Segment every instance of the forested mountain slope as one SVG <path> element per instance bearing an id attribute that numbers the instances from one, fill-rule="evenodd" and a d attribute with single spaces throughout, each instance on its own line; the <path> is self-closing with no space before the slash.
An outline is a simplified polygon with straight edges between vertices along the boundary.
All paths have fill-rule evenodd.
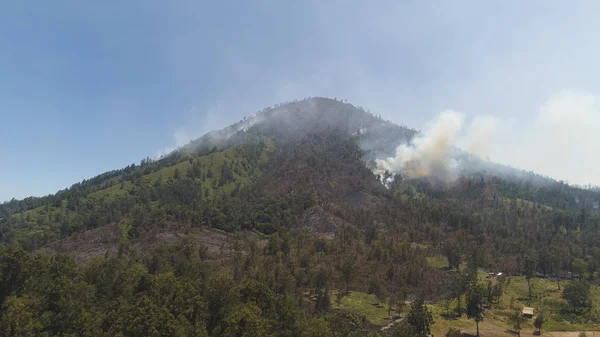
<path id="1" fill-rule="evenodd" d="M 434 301 L 454 296 L 456 275 L 428 266 L 426 257 L 444 254 L 453 268 L 468 261 L 468 265 L 516 275 L 527 272 L 570 278 L 574 275 L 595 282 L 600 261 L 600 193 L 471 158 L 477 165 L 450 184 L 427 178 L 411 180 L 397 179 L 386 188 L 370 169 L 372 160 L 392 155 L 397 145 L 408 142 L 417 131 L 390 123 L 349 104 L 327 98 L 312 98 L 268 108 L 225 129 L 208 134 L 159 160 L 147 159 L 119 170 L 108 172 L 47 197 L 11 201 L 0 206 L 0 261 L 2 321 L 9 311 L 29 318 L 28 328 L 37 335 L 114 335 L 307 336 L 350 336 L 349 325 L 359 332 L 374 329 L 368 322 L 343 312 L 322 316 L 330 310 L 330 289 L 370 292 L 385 301 L 391 293 Z M 69 257 L 55 252 L 85 256 L 85 264 L 78 265 Z"/>

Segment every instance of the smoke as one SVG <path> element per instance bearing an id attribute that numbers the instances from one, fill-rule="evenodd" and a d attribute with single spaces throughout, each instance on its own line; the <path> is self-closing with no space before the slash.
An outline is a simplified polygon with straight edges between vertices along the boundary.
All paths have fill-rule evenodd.
<path id="1" fill-rule="evenodd" d="M 600 184 L 600 160 L 596 159 L 600 151 L 600 110 L 597 106 L 595 96 L 589 92 L 564 90 L 551 97 L 533 115 L 523 116 L 523 120 L 513 124 L 508 120 L 490 116 L 475 116 L 465 127 L 465 115 L 452 111 L 444 111 L 425 127 L 424 132 L 415 137 L 410 143 L 398 146 L 394 157 L 377 160 L 374 173 L 380 175 L 384 184 L 391 182 L 390 174 L 399 174 L 409 179 L 431 176 L 448 182 L 454 180 L 462 170 L 468 171 L 486 168 L 485 162 L 465 160 L 466 156 L 456 156 L 458 149 L 483 159 L 533 172 L 559 180 L 563 180 L 580 185 Z"/>
<path id="2" fill-rule="evenodd" d="M 600 110 L 597 105 L 597 99 L 592 93 L 579 90 L 563 90 L 550 98 L 541 106 L 535 118 L 517 133 L 511 130 L 501 130 L 506 136 L 514 139 L 514 143 L 509 147 L 502 141 L 490 155 L 497 161 L 513 166 L 529 170 L 561 180 L 580 185 L 595 184 L 600 184 L 600 162 L 598 154 L 600 153 Z"/>
<path id="3" fill-rule="evenodd" d="M 496 134 L 498 126 L 497 118 L 490 116 L 478 116 L 473 119 L 467 132 L 467 136 L 464 140 L 464 150 L 473 155 L 483 158 L 489 157 L 493 145 L 492 142 Z"/>
<path id="4" fill-rule="evenodd" d="M 450 110 L 443 112 L 433 121 L 426 126 L 424 133 L 415 137 L 410 144 L 397 146 L 395 157 L 391 157 L 383 160 L 377 160 L 376 165 L 376 173 L 382 176 L 386 171 L 395 174 L 401 174 L 405 177 L 411 179 L 434 175 L 445 180 L 451 179 L 454 171 L 454 165 L 451 154 L 464 122 L 464 115 Z"/>

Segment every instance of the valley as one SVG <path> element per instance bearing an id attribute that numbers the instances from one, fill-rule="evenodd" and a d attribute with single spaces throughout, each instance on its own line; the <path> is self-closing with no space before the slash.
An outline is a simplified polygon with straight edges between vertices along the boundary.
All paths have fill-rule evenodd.
<path id="1" fill-rule="evenodd" d="M 414 179 L 390 172 L 377 172 L 376 161 L 393 155 L 398 145 L 410 143 L 418 131 L 386 121 L 358 107 L 332 98 L 309 98 L 266 108 L 250 118 L 200 138 L 167 155 L 105 173 L 45 197 L 13 200 L 0 205 L 0 335 L 21 331 L 24 336 L 202 336 L 425 336 L 425 329 L 441 337 L 452 327 L 475 336 L 477 317 L 481 336 L 503 336 L 519 322 L 522 336 L 534 334 L 533 319 L 521 321 L 513 313 L 529 306 L 544 316 L 542 335 L 567 337 L 572 332 L 600 330 L 600 214 L 597 209 L 600 193 L 531 173 L 490 163 L 462 152 L 452 152 L 463 165 L 452 182 L 431 175 Z M 400 321 L 383 331 L 392 316 Z M 486 271 L 503 274 L 486 279 Z"/>

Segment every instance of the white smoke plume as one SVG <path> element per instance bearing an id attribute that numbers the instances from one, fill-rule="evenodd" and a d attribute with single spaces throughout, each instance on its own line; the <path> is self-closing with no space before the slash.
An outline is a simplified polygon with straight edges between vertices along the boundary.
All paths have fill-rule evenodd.
<path id="1" fill-rule="evenodd" d="M 434 175 L 447 179 L 451 178 L 452 172 L 454 171 L 451 153 L 464 122 L 464 115 L 453 111 L 444 111 L 431 123 L 427 125 L 424 133 L 415 137 L 411 144 L 401 145 L 397 148 L 395 157 L 391 157 L 386 159 L 377 161 L 376 173 L 383 177 L 386 171 L 395 174 L 401 174 L 405 177 L 411 179 Z"/>
<path id="2" fill-rule="evenodd" d="M 562 90 L 553 96 L 540 106 L 539 110 L 532 121 L 516 132 L 507 128 L 498 129 L 502 134 L 503 138 L 513 138 L 512 145 L 504 141 L 498 141 L 490 155 L 494 161 L 521 168 L 579 185 L 600 184 L 600 136 L 600 109 L 598 105 L 596 95 L 582 90 Z"/>
<path id="3" fill-rule="evenodd" d="M 424 132 L 413 139 L 411 143 L 399 146 L 394 157 L 377 160 L 374 172 L 382 177 L 382 182 L 387 185 L 391 180 L 392 175 L 399 174 L 408 179 L 432 176 L 450 182 L 458 176 L 458 169 L 469 169 L 470 162 L 459 162 L 454 155 L 454 151 L 458 149 L 491 161 L 577 184 L 584 185 L 600 183 L 600 161 L 596 160 L 600 151 L 600 111 L 594 95 L 588 92 L 564 90 L 551 97 L 532 115 L 526 116 L 516 124 L 490 116 L 476 116 L 466 128 L 464 114 L 452 111 L 444 111 L 425 127 Z"/>

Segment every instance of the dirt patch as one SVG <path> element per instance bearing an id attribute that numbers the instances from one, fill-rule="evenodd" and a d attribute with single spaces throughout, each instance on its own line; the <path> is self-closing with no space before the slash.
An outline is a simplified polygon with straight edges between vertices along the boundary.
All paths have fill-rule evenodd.
<path id="1" fill-rule="evenodd" d="M 331 213 L 326 211 L 320 206 L 314 206 L 305 211 L 301 219 L 298 224 L 298 228 L 304 229 L 313 233 L 330 238 L 334 237 L 337 231 L 345 226 L 353 226 L 353 225 L 341 218 Z"/>
<path id="2" fill-rule="evenodd" d="M 75 233 L 64 239 L 53 242 L 44 247 L 50 252 L 65 254 L 75 254 L 77 262 L 86 262 L 97 256 L 103 255 L 107 253 L 111 254 L 118 252 L 118 243 L 122 236 L 122 231 L 116 224 L 111 224 L 79 233 Z"/>
<path id="3" fill-rule="evenodd" d="M 368 193 L 361 191 L 356 190 L 358 191 L 353 191 L 346 196 L 346 201 L 353 205 L 358 206 L 368 206 L 376 202 L 376 197 Z"/>
<path id="4" fill-rule="evenodd" d="M 78 263 L 86 263 L 96 257 L 108 254 L 117 254 L 121 246 L 126 246 L 127 250 L 142 251 L 151 249 L 153 245 L 161 243 L 174 244 L 181 242 L 187 237 L 191 237 L 200 245 L 206 247 L 207 258 L 215 260 L 229 257 L 234 249 L 235 240 L 256 240 L 259 246 L 264 246 L 266 239 L 260 234 L 250 231 L 242 231 L 234 233 L 228 233 L 214 229 L 206 228 L 196 228 L 185 230 L 161 230 L 146 234 L 134 242 L 129 242 L 123 238 L 122 230 L 116 225 L 111 224 L 96 229 L 74 234 L 64 239 L 51 243 L 43 248 L 50 252 L 70 254 L 74 255 Z"/>
<path id="5" fill-rule="evenodd" d="M 579 337 L 580 332 L 542 332 L 544 333 L 540 336 L 560 337 Z M 587 331 L 589 332 L 585 332 L 587 337 L 600 337 L 600 331 Z"/>

